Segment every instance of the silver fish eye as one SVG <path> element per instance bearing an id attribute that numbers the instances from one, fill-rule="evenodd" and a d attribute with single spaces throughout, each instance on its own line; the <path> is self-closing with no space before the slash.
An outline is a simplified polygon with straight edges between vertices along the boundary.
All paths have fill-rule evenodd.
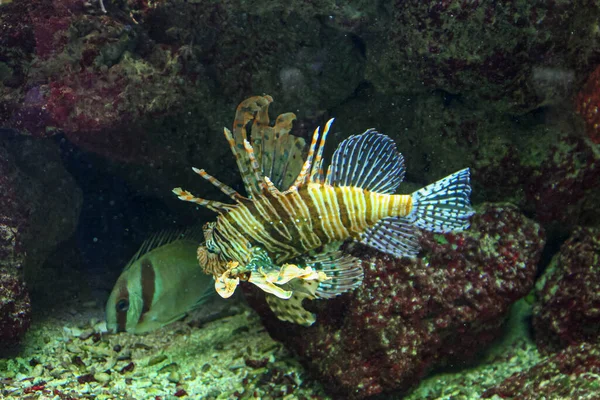
<path id="1" fill-rule="evenodd" d="M 118 301 L 116 305 L 118 311 L 120 312 L 124 312 L 128 310 L 129 308 L 129 301 L 125 299 L 122 299 Z"/>

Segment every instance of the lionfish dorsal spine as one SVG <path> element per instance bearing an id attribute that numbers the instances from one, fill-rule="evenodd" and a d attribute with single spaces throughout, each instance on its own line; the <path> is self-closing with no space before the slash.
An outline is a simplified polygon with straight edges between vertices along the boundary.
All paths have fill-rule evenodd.
<path id="1" fill-rule="evenodd" d="M 296 189 L 306 184 L 307 180 L 312 183 L 321 183 L 322 179 L 322 168 L 323 156 L 322 158 L 327 136 L 334 119 L 330 119 L 326 125 L 322 135 L 320 133 L 320 127 L 315 128 L 307 157 L 297 178 L 290 188 L 291 189 Z"/>
<path id="2" fill-rule="evenodd" d="M 237 202 L 242 196 L 236 191 L 227 185 L 221 182 L 217 179 L 209 174 L 203 169 L 200 169 L 193 167 L 193 171 L 209 182 L 216 187 L 223 193 L 229 197 L 233 200 Z"/>
<path id="3" fill-rule="evenodd" d="M 181 200 L 194 203 L 207 208 L 217 213 L 225 213 L 230 211 L 234 208 L 233 205 L 211 200 L 209 200 L 197 197 L 188 191 L 181 189 L 183 188 L 178 187 L 173 189 L 172 192 Z"/>
<path id="4" fill-rule="evenodd" d="M 320 131 L 320 127 L 317 127 L 314 132 L 311 141 L 307 157 L 301 169 L 301 170 L 293 184 L 291 185 L 289 190 L 294 190 L 301 186 L 305 183 L 307 177 L 310 172 L 315 151 L 318 142 Z"/>
<path id="5" fill-rule="evenodd" d="M 253 174 L 256 181 L 258 185 L 260 190 L 260 195 L 267 189 L 265 181 L 261 170 L 255 156 L 254 150 L 252 146 L 248 141 L 249 140 L 244 139 L 243 144 L 244 142 L 244 148 L 248 156 Z"/>
<path id="6" fill-rule="evenodd" d="M 234 156 L 248 197 L 252 198 L 261 193 L 261 190 L 253 180 L 254 176 L 250 169 L 253 167 L 246 162 L 246 157 L 247 153 L 246 150 L 240 151 L 237 146 L 235 138 L 229 129 L 224 128 L 224 134 L 230 146 L 230 148 Z M 245 129 L 242 129 L 243 133 L 243 143 L 247 141 L 245 131 Z"/>
<path id="7" fill-rule="evenodd" d="M 309 182 L 316 183 L 321 183 L 322 179 L 322 170 L 323 154 L 327 137 L 331 126 L 334 120 L 333 118 L 327 122 L 322 135 L 321 136 L 319 146 L 317 150 L 315 158 L 310 173 Z"/>

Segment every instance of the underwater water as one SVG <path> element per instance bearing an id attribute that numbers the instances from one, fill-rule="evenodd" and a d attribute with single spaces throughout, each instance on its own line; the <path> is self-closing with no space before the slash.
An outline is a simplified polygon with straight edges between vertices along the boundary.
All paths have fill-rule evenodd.
<path id="1" fill-rule="evenodd" d="M 484 0 L 329 1 L 85 0 L 0 0 L 0 399 L 600 399 L 600 33 L 600 1 Z"/>

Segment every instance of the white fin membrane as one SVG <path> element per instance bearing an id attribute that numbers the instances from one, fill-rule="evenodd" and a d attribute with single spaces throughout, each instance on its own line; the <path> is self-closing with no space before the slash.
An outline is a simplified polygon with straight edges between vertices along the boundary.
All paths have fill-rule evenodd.
<path id="1" fill-rule="evenodd" d="M 470 180 L 470 170 L 466 168 L 448 176 L 413 193 L 413 209 L 406 219 L 408 223 L 412 223 L 420 228 L 437 233 L 445 233 L 460 230 L 466 230 L 469 226 L 469 218 L 475 213 L 471 207 L 469 198 L 471 193 Z"/>
<path id="2" fill-rule="evenodd" d="M 352 136 L 341 142 L 333 155 L 331 164 L 327 170 L 326 183 L 333 186 L 353 186 L 374 192 L 388 194 L 393 194 L 405 176 L 405 169 L 403 156 L 397 151 L 395 143 L 391 138 L 370 128 L 362 134 Z"/>
<path id="3" fill-rule="evenodd" d="M 341 294 L 355 289 L 362 284 L 364 273 L 359 259 L 350 255 L 344 254 L 338 250 L 320 253 L 310 260 L 309 264 L 316 270 L 324 272 L 329 279 L 320 283 L 316 292 L 316 296 L 320 298 L 332 298 Z"/>
<path id="4" fill-rule="evenodd" d="M 361 243 L 396 257 L 415 257 L 419 251 L 419 246 L 416 239 L 414 226 L 404 218 L 394 217 L 382 219 L 371 228 L 361 235 Z"/>

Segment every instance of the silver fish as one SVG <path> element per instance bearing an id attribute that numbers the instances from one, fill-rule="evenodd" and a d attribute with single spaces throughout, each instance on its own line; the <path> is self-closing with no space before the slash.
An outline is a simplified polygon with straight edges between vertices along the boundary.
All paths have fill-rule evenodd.
<path id="1" fill-rule="evenodd" d="M 183 318 L 187 313 L 200 306 L 210 299 L 215 292 L 213 277 L 203 272 L 196 257 L 198 242 L 198 234 L 165 232 L 153 236 L 144 242 L 141 247 L 124 269 L 117 281 L 106 304 L 106 318 L 108 330 L 114 332 L 127 332 L 139 334 L 155 330 Z"/>

